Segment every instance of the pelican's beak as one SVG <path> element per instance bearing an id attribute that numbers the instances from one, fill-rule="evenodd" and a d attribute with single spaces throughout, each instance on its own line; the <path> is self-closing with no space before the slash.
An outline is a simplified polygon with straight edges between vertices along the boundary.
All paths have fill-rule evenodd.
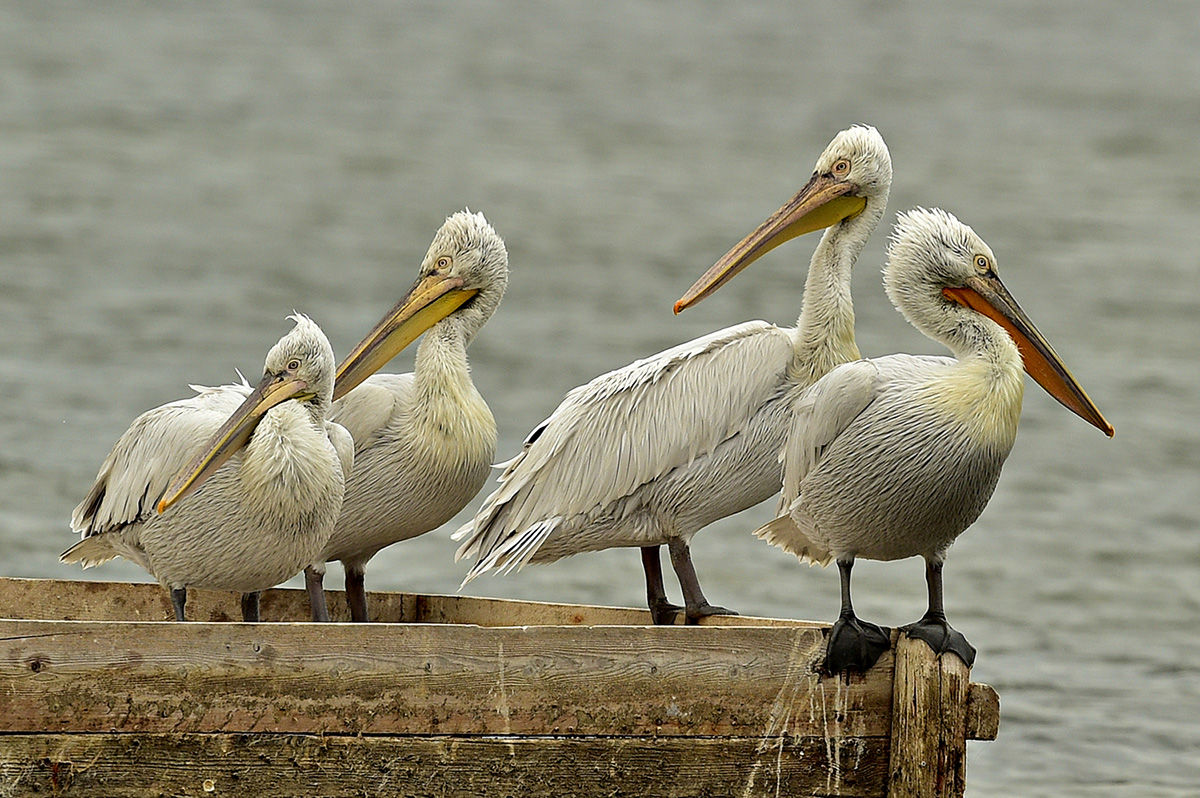
<path id="1" fill-rule="evenodd" d="M 156 506 L 159 514 L 196 490 L 239 450 L 249 441 L 256 427 L 268 410 L 289 399 L 311 396 L 306 382 L 286 371 L 276 374 L 267 374 L 252 392 L 214 435 L 203 450 L 189 466 L 178 474 Z"/>
<path id="2" fill-rule="evenodd" d="M 333 399 L 339 399 L 382 367 L 424 332 L 457 309 L 477 293 L 479 289 L 464 289 L 462 278 L 450 277 L 434 272 L 419 280 L 350 353 L 338 368 Z"/>
<path id="3" fill-rule="evenodd" d="M 697 281 L 673 307 L 676 314 L 698 302 L 721 287 L 743 269 L 766 253 L 789 240 L 809 232 L 829 227 L 862 211 L 866 204 L 865 198 L 848 194 L 857 187 L 852 183 L 838 180 L 827 174 L 814 174 L 804 188 L 726 254 Z"/>
<path id="4" fill-rule="evenodd" d="M 1115 431 L 1073 376 L 1048 342 L 995 275 L 969 277 L 966 286 L 942 289 L 943 295 L 955 302 L 983 314 L 1002 326 L 1014 340 L 1021 355 L 1026 372 L 1060 403 L 1111 437 Z"/>

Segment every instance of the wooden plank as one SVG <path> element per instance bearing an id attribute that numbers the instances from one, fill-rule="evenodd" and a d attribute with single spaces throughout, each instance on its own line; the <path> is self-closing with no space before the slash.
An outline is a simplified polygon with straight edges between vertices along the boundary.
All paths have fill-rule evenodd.
<path id="1" fill-rule="evenodd" d="M 526 798 L 653 796 L 883 796 L 887 761 L 886 740 L 876 739 L 828 745 L 819 740 L 782 737 L 777 739 L 585 738 L 451 737 L 417 738 L 269 735 L 7 735 L 0 738 L 0 795 L 39 794 L 72 797 L 145 798 L 163 796 L 253 795 L 259 797 L 401 795 L 420 798 L 518 794 Z"/>
<path id="2" fill-rule="evenodd" d="M 998 736 L 1000 720 L 1000 701 L 997 691 L 990 685 L 972 682 L 968 687 L 966 732 L 968 740 L 995 740 Z"/>
<path id="3" fill-rule="evenodd" d="M 424 595 L 396 592 L 374 592 L 367 594 L 372 617 L 376 622 L 477 624 L 487 626 L 570 625 L 650 625 L 650 616 L 647 610 L 444 595 Z M 118 621 L 168 621 L 174 617 L 168 593 L 157 584 L 101 582 L 95 581 L 0 578 L 0 618 L 39 620 Z M 240 621 L 240 594 L 224 591 L 189 590 L 187 610 L 189 619 L 216 622 Z M 263 592 L 260 615 L 265 622 L 304 622 L 310 618 L 306 592 L 298 589 L 274 589 Z M 802 626 L 812 628 L 823 626 L 817 622 L 735 616 L 713 616 L 702 620 L 702 625 L 767 626 Z M 348 622 L 350 618 L 343 591 L 327 590 L 327 598 L 332 620 Z"/>
<path id="4" fill-rule="evenodd" d="M 0 728 L 17 732 L 250 732 L 432 734 L 770 735 L 781 733 L 826 738 L 888 736 L 892 709 L 892 655 L 887 653 L 865 677 L 823 678 L 816 673 L 825 649 L 820 629 L 777 627 L 566 627 L 490 628 L 433 624 L 290 624 L 98 622 L 2 620 L 0 634 Z"/>
<path id="5" fill-rule="evenodd" d="M 421 595 L 415 597 L 417 605 L 414 622 L 475 624 L 484 626 L 541 625 L 652 625 L 649 610 L 585 605 L 564 604 L 446 595 Z M 827 628 L 828 624 L 813 621 L 739 616 L 710 616 L 700 619 L 700 626 L 780 626 L 816 629 Z M 676 617 L 676 625 L 684 625 L 684 619 L 682 615 Z"/>
<path id="6" fill-rule="evenodd" d="M 956 655 L 937 656 L 925 642 L 901 634 L 895 648 L 895 679 L 888 798 L 962 798 L 965 788 L 966 749 L 969 681 L 969 667 Z"/>

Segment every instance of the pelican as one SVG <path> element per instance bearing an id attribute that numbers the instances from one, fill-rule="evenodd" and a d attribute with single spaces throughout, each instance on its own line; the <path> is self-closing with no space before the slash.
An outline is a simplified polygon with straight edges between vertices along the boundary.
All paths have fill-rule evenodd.
<path id="1" fill-rule="evenodd" d="M 489 570 L 505 572 L 529 563 L 550 562 L 575 553 L 618 547 L 640 547 L 647 586 L 647 602 L 655 623 L 671 623 L 679 608 L 666 601 L 658 547 L 665 543 L 684 595 L 685 621 L 732 612 L 707 602 L 690 558 L 689 541 L 697 531 L 716 520 L 755 505 L 778 492 L 781 479 L 777 455 L 785 438 L 790 396 L 838 364 L 857 358 L 850 293 L 850 269 L 884 212 L 892 174 L 889 150 L 875 128 L 856 126 L 838 134 L 822 154 L 808 183 L 789 201 L 713 266 L 676 306 L 676 313 L 708 295 L 740 270 L 789 238 L 828 227 L 812 258 L 798 328 L 783 329 L 759 320 L 729 327 L 600 376 L 568 393 L 557 409 L 530 433 L 520 453 L 505 465 L 497 488 L 472 520 L 453 535 L 464 540 L 455 558 L 477 557 L 463 584 Z"/>
<path id="2" fill-rule="evenodd" d="M 353 621 L 368 621 L 364 576 L 366 564 L 382 547 L 423 534 L 447 522 L 480 491 L 493 463 L 498 429 L 492 414 L 470 378 L 466 347 L 499 305 L 507 284 L 508 260 L 505 244 L 481 213 L 457 212 L 448 218 L 436 235 L 422 263 L 417 283 L 339 366 L 331 416 L 351 432 L 355 446 L 355 466 L 346 484 L 345 502 L 335 528 L 319 558 L 305 570 L 314 620 L 327 620 L 322 588 L 326 561 L 340 560 L 344 567 L 347 598 Z M 418 349 L 413 374 L 372 374 L 428 328 Z"/>
<path id="3" fill-rule="evenodd" d="M 170 592 L 177 621 L 183 621 L 188 587 L 242 591 L 243 620 L 258 621 L 257 592 L 291 578 L 315 558 L 330 537 L 343 501 L 344 475 L 351 470 L 354 448 L 348 431 L 326 419 L 334 387 L 334 355 L 326 336 L 310 318 L 297 314 L 289 317 L 296 325 L 268 352 L 262 381 L 253 390 L 246 384 L 209 388 L 193 386 L 199 394 L 141 413 L 103 462 L 94 485 L 72 514 L 72 528 L 84 538 L 61 555 L 60 561 L 91 567 L 121 555 L 143 567 Z"/>
<path id="4" fill-rule="evenodd" d="M 920 555 L 925 559 L 929 609 L 919 621 L 903 628 L 911 636 L 924 640 L 939 654 L 952 651 L 971 666 L 976 650 L 947 622 L 943 604 L 942 567 L 950 544 L 979 517 L 995 487 L 1003 464 L 1014 443 L 1023 395 L 1022 367 L 1055 399 L 1111 437 L 1114 430 L 998 278 L 993 251 L 970 228 L 945 211 L 919 209 L 899 215 L 883 277 L 890 300 L 919 331 L 948 347 L 955 357 L 896 355 L 856 361 L 833 369 L 799 398 L 783 455 L 784 479 L 779 516 L 756 532 L 759 536 L 811 563 L 838 562 L 841 580 L 841 612 L 827 643 L 826 668 L 829 673 L 868 669 L 889 645 L 887 630 L 856 618 L 850 596 L 850 571 L 857 557 L 888 561 Z"/>

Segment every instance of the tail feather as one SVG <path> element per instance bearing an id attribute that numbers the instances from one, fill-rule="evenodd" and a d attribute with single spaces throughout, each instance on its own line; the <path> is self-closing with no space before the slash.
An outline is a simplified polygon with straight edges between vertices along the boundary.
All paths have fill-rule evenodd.
<path id="1" fill-rule="evenodd" d="M 64 563 L 80 563 L 84 569 L 99 565 L 120 556 L 111 546 L 103 534 L 84 538 L 60 555 L 60 561 Z"/>
<path id="2" fill-rule="evenodd" d="M 488 571 L 495 570 L 502 575 L 524 567 L 562 520 L 558 515 L 537 523 L 518 534 L 512 534 L 499 545 L 493 548 L 472 567 L 460 585 L 460 589 L 475 578 Z"/>
<path id="3" fill-rule="evenodd" d="M 756 536 L 812 565 L 827 566 L 833 559 L 832 554 L 826 549 L 816 544 L 803 532 L 789 514 L 783 514 L 753 532 Z"/>

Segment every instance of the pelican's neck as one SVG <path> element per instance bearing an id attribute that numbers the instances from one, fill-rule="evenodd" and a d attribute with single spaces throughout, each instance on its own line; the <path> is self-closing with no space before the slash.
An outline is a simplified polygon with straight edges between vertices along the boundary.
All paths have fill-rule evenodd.
<path id="1" fill-rule="evenodd" d="M 811 259 L 804 290 L 801 313 L 797 322 L 795 353 L 792 369 L 794 379 L 805 385 L 811 384 L 840 364 L 858 359 L 860 355 L 855 341 L 851 281 L 852 269 L 867 241 L 882 216 L 884 202 L 871 202 L 865 210 L 855 218 L 836 224 L 825 232 Z"/>
<path id="2" fill-rule="evenodd" d="M 412 430 L 410 440 L 429 449 L 430 456 L 453 462 L 470 461 L 479 456 L 490 459 L 494 453 L 497 431 L 494 417 L 472 381 L 467 356 L 467 345 L 472 331 L 463 324 L 461 316 L 454 315 L 442 320 L 426 333 L 417 351 L 414 373 L 414 393 L 403 423 Z"/>
<path id="3" fill-rule="evenodd" d="M 1006 331 L 993 321 L 976 312 L 957 305 L 949 305 L 948 309 L 956 322 L 952 326 L 927 328 L 921 331 L 945 344 L 962 365 L 981 369 L 993 379 L 1010 381 L 1015 377 L 1020 382 L 1023 366 L 1020 354 L 1015 343 Z"/>
<path id="4" fill-rule="evenodd" d="M 942 303 L 942 323 L 928 323 L 931 319 L 914 320 L 914 324 L 928 336 L 943 343 L 951 349 L 957 361 L 953 369 L 936 387 L 935 403 L 958 414 L 977 442 L 994 446 L 1006 453 L 1015 439 L 1023 398 L 1024 386 L 1022 361 L 1015 343 L 997 323 L 975 312 L 950 303 Z"/>
<path id="5" fill-rule="evenodd" d="M 301 403 L 313 425 L 319 429 L 323 429 L 325 423 L 331 406 L 331 391 L 330 396 L 318 397 Z"/>
<path id="6" fill-rule="evenodd" d="M 459 316 L 450 316 L 440 321 L 425 334 L 417 350 L 414 370 L 416 387 L 419 393 L 436 400 L 448 390 L 459 390 L 472 385 L 467 354 L 467 348 L 472 332 L 466 328 Z"/>

